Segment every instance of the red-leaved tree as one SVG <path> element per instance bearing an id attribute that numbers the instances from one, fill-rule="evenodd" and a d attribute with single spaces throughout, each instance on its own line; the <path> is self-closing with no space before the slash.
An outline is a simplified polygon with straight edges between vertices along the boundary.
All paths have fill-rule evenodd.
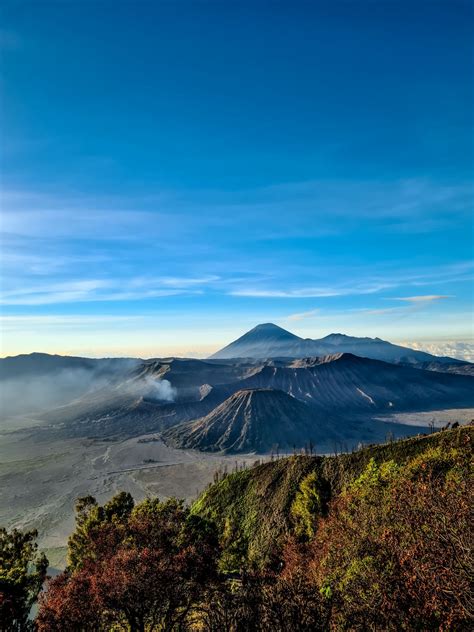
<path id="1" fill-rule="evenodd" d="M 106 630 L 113 626 L 123 626 L 133 632 L 180 629 L 199 606 L 206 586 L 215 579 L 218 553 L 217 539 L 213 528 L 201 518 L 191 515 L 181 502 L 174 500 L 163 502 L 147 500 L 135 507 L 122 511 L 123 502 L 115 500 L 115 511 L 110 512 L 110 505 L 100 508 L 90 501 L 88 510 L 79 517 L 78 532 L 82 537 L 71 538 L 74 548 L 74 562 L 62 575 L 51 581 L 41 603 L 37 623 L 40 631 Z"/>

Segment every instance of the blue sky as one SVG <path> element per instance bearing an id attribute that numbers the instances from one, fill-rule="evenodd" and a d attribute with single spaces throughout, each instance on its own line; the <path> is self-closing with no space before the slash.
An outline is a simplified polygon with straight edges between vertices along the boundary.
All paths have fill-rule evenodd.
<path id="1" fill-rule="evenodd" d="M 1 289 L 2 355 L 33 351 L 102 355 L 206 355 L 259 322 L 273 321 L 303 336 L 319 337 L 334 331 L 379 337 L 472 358 L 473 258 L 473 19 L 471 2 L 281 2 L 18 2 L 2 2 L 0 37 L 2 73 Z"/>

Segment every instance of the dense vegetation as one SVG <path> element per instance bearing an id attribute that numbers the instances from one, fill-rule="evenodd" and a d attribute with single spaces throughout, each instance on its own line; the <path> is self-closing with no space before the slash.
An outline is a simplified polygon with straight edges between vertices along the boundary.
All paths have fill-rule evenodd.
<path id="1" fill-rule="evenodd" d="M 294 530 L 294 503 L 302 489 L 306 478 L 313 473 L 316 477 L 314 487 L 319 499 L 319 511 L 314 515 L 318 517 L 327 514 L 330 500 L 334 498 L 365 470 L 371 460 L 378 464 L 392 460 L 401 465 L 435 447 L 447 453 L 453 448 L 467 454 L 472 450 L 471 441 L 474 431 L 471 426 L 450 431 L 440 432 L 425 436 L 366 447 L 353 453 L 343 454 L 333 457 L 296 456 L 265 463 L 254 469 L 230 474 L 204 492 L 192 507 L 192 511 L 217 523 L 220 533 L 229 533 L 229 545 L 226 549 L 227 553 L 240 550 L 242 558 L 254 566 L 268 567 L 274 554 L 280 555 L 277 545 Z M 241 563 L 236 559 L 237 566 Z"/>
<path id="2" fill-rule="evenodd" d="M 44 554 L 39 554 L 36 542 L 37 532 L 33 531 L 23 533 L 15 529 L 10 532 L 0 527 L 0 630 L 11 631 L 19 630 L 24 631 L 32 629 L 34 624 L 27 618 L 45 580 L 48 562 Z"/>
<path id="3" fill-rule="evenodd" d="M 473 427 L 457 429 L 328 458 L 299 456 L 281 459 L 224 477 L 212 486 L 189 509 L 177 500 L 148 499 L 135 506 L 130 495 L 121 493 L 101 508 L 91 496 L 78 501 L 75 531 L 70 538 L 67 571 L 49 582 L 47 590 L 40 596 L 40 608 L 35 624 L 40 631 L 127 630 L 133 632 L 157 630 L 247 631 L 360 630 L 469 630 L 474 625 L 472 529 L 472 449 Z M 0 605 L 7 602 L 12 586 L 4 581 L 0 586 Z M 2 630 L 24 630 L 24 622 L 3 624 Z M 5 531 L 0 560 L 9 550 Z M 23 560 L 36 556 L 33 549 L 23 552 Z M 26 578 L 27 569 L 23 563 L 19 574 Z"/>

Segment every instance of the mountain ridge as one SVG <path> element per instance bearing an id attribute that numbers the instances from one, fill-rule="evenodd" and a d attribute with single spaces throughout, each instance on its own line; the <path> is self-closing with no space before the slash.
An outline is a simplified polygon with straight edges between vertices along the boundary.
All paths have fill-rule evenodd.
<path id="1" fill-rule="evenodd" d="M 96 390 L 89 388 L 78 397 L 59 407 L 51 407 L 38 414 L 38 419 L 49 427 L 50 431 L 61 436 L 134 436 L 145 432 L 164 431 L 181 423 L 193 422 L 210 414 L 237 391 L 265 389 L 280 391 L 311 407 L 315 420 L 325 415 L 329 419 L 344 419 L 344 425 L 327 432 L 328 439 L 333 438 L 333 430 L 349 441 L 384 437 L 380 422 L 364 423 L 380 415 L 403 412 L 416 412 L 474 406 L 473 376 L 437 371 L 427 371 L 345 353 L 340 351 L 328 356 L 265 361 L 155 360 L 143 361 L 124 374 L 120 372 L 108 380 L 95 383 Z M 18 395 L 22 402 L 25 394 L 22 390 Z M 56 386 L 58 381 L 55 375 L 52 383 Z M 48 435 L 44 426 L 42 437 Z M 299 410 L 304 418 L 303 408 Z"/>
<path id="2" fill-rule="evenodd" d="M 442 356 L 437 356 L 391 343 L 378 338 L 372 338 L 366 337 L 360 338 L 338 333 L 332 333 L 320 339 L 302 338 L 272 323 L 264 323 L 255 327 L 210 356 L 209 359 L 256 358 L 294 358 L 324 356 L 331 355 L 342 351 L 377 360 L 381 360 L 394 363 L 427 363 L 432 362 L 456 364 L 466 364 L 463 360 Z"/>
<path id="3" fill-rule="evenodd" d="M 230 552 L 237 542 L 242 545 L 247 559 L 258 565 L 265 565 L 271 562 L 276 544 L 282 543 L 293 527 L 291 507 L 298 489 L 308 475 L 315 473 L 320 497 L 324 500 L 323 513 L 331 499 L 335 498 L 344 488 L 358 477 L 372 460 L 379 465 L 388 461 L 400 465 L 405 464 L 425 453 L 436 450 L 446 453 L 453 449 L 459 450 L 468 455 L 472 451 L 471 445 L 474 440 L 473 425 L 450 430 L 408 438 L 398 441 L 364 447 L 355 452 L 329 456 L 308 456 L 299 455 L 266 462 L 254 468 L 230 474 L 206 489 L 193 504 L 191 511 L 203 517 L 215 520 L 222 532 L 230 522 L 234 527 L 233 538 L 227 538 L 225 545 Z"/>

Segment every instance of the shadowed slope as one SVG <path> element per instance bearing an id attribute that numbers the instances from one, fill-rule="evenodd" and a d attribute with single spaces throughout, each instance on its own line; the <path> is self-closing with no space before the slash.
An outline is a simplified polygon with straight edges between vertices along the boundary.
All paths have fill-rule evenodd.
<path id="1" fill-rule="evenodd" d="M 360 357 L 345 353 L 319 358 L 307 358 L 294 361 L 285 367 L 262 366 L 256 369 L 253 374 L 240 382 L 242 388 L 269 388 L 281 390 L 297 398 L 312 404 L 322 411 L 367 411 L 428 410 L 436 406 L 444 407 L 451 406 L 458 407 L 474 405 L 474 382 L 471 377 L 419 370 L 415 369 Z"/>
<path id="2" fill-rule="evenodd" d="M 239 452 L 268 452 L 277 446 L 288 449 L 294 445 L 300 447 L 323 436 L 326 438 L 334 436 L 330 426 L 311 408 L 282 391 L 266 389 L 240 390 L 234 394 L 203 418 L 174 427 L 164 434 L 165 441 L 171 445 L 183 448 L 196 448 L 201 450 Z"/>
<path id="3" fill-rule="evenodd" d="M 303 339 L 271 323 L 257 325 L 257 326 L 239 338 L 211 356 L 212 359 L 218 359 L 241 358 L 250 357 L 254 358 L 283 357 L 297 357 L 301 355 L 302 345 Z"/>

